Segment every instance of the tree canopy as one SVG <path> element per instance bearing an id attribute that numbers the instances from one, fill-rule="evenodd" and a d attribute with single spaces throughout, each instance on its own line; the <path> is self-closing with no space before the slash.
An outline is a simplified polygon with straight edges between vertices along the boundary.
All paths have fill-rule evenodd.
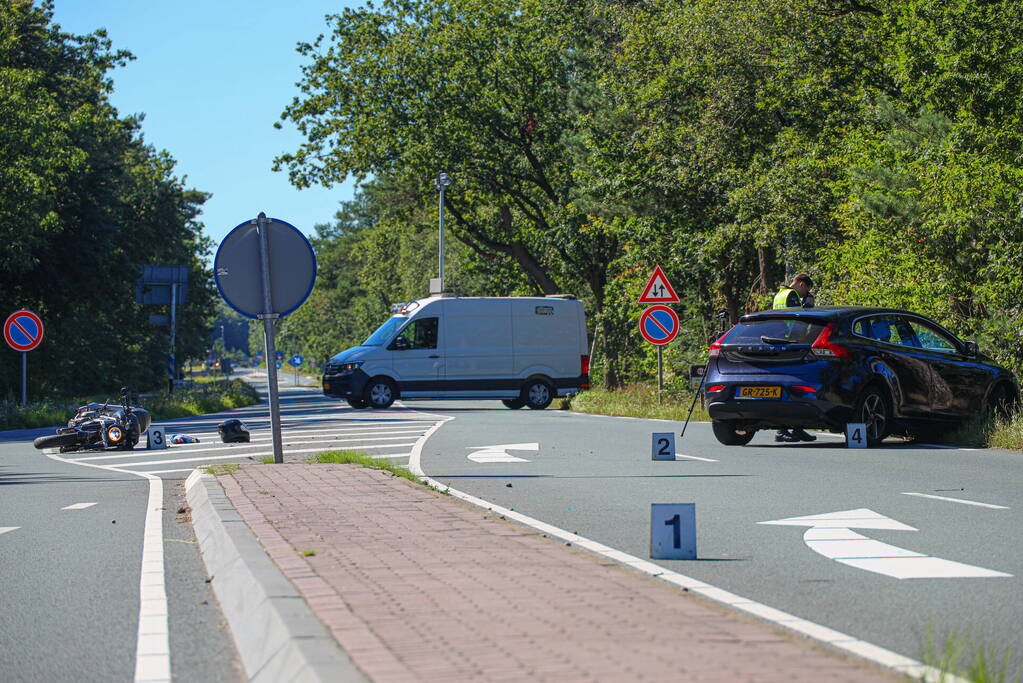
<path id="1" fill-rule="evenodd" d="M 128 52 L 115 50 L 102 30 L 82 37 L 69 34 L 53 23 L 52 3 L 10 0 L 0 3 L 0 235 L 0 299 L 7 307 L 3 317 L 21 307 L 36 311 L 45 322 L 44 344 L 30 353 L 29 394 L 35 396 L 110 391 L 124 385 L 149 390 L 167 378 L 168 328 L 149 325 L 148 316 L 162 311 L 135 303 L 135 285 L 142 264 L 185 265 L 190 269 L 189 305 L 179 309 L 177 358 L 202 355 L 214 294 L 211 275 L 203 260 L 212 244 L 201 232 L 200 209 L 208 195 L 189 188 L 175 174 L 171 156 L 144 143 L 139 117 L 121 117 L 108 100 L 113 87 L 108 73 L 132 58 Z M 0 352 L 0 384 L 11 399 L 20 385 L 20 357 L 5 345 Z"/>
<path id="2" fill-rule="evenodd" d="M 298 49 L 309 60 L 302 73 L 301 94 L 281 115 L 305 133 L 305 144 L 276 161 L 298 185 L 371 178 L 349 212 L 323 233 L 317 248 L 360 273 L 344 286 L 324 283 L 330 310 L 343 310 L 365 287 L 392 294 L 422 293 L 435 262 L 426 256 L 436 199 L 431 180 L 441 170 L 456 179 L 446 198 L 459 246 L 456 272 L 501 272 L 460 293 L 499 294 L 568 290 L 585 297 L 597 338 L 595 365 L 610 385 L 651 372 L 651 348 L 639 341 L 635 299 L 653 264 L 660 263 L 683 296 L 683 335 L 667 356 L 674 367 L 699 359 L 716 328 L 713 313 L 724 308 L 730 318 L 768 306 L 772 292 L 798 271 L 810 272 L 819 283 L 819 303 L 903 307 L 933 316 L 1019 371 L 1023 368 L 1023 231 L 1021 227 L 1023 8 L 1018 3 L 921 0 L 616 0 L 612 2 L 557 0 L 391 0 L 329 16 L 326 34 Z M 329 354 L 328 328 L 301 333 Z M 346 340 L 365 333 L 375 303 L 366 308 Z M 415 259 L 403 250 L 414 243 L 424 247 Z"/>

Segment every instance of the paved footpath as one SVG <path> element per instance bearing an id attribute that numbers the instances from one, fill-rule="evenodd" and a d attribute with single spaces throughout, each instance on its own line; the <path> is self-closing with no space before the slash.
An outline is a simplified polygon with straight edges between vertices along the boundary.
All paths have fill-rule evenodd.
<path id="1" fill-rule="evenodd" d="M 248 465 L 219 479 L 228 498 L 269 555 L 358 668 L 370 681 L 453 680 L 568 680 L 785 681 L 895 681 L 903 677 L 844 656 L 623 567 L 405 479 L 358 466 L 290 463 L 281 465 Z"/>

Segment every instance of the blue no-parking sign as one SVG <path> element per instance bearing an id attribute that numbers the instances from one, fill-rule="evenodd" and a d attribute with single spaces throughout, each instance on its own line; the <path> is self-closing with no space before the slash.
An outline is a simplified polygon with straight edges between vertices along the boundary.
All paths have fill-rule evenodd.
<path id="1" fill-rule="evenodd" d="M 647 308 L 640 317 L 639 324 L 640 333 L 648 343 L 660 346 L 668 344 L 677 336 L 680 326 L 678 316 L 671 308 L 661 305 L 655 305 Z"/>

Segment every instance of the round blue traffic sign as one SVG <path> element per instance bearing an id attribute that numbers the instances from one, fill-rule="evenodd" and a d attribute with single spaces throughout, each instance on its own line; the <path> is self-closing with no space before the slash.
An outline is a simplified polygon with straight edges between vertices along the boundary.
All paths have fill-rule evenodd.
<path id="1" fill-rule="evenodd" d="M 284 357 L 284 352 L 280 350 L 276 350 L 275 353 L 276 360 L 281 361 L 283 361 Z"/>
<path id="2" fill-rule="evenodd" d="M 278 360 L 275 363 L 276 368 L 279 369 L 282 367 L 282 361 Z"/>
<path id="3" fill-rule="evenodd" d="M 640 317 L 639 322 L 640 333 L 648 343 L 656 345 L 664 345 L 670 343 L 677 336 L 680 326 L 678 316 L 671 308 L 661 305 L 655 305 L 647 308 Z"/>
<path id="4" fill-rule="evenodd" d="M 9 346 L 16 351 L 26 352 L 34 349 L 42 342 L 44 331 L 42 322 L 38 315 L 28 310 L 22 309 L 11 314 L 5 322 L 3 329 L 4 337 Z"/>
<path id="5" fill-rule="evenodd" d="M 289 363 L 294 367 L 298 367 L 302 365 L 304 361 L 303 356 L 296 354 L 289 359 Z"/>

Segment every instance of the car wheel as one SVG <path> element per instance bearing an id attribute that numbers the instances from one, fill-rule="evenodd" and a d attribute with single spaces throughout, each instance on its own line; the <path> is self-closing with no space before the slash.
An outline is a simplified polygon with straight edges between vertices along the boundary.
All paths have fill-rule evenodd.
<path id="1" fill-rule="evenodd" d="M 713 433 L 719 442 L 724 445 L 736 446 L 740 446 L 748 444 L 756 433 L 757 429 L 748 429 L 740 428 L 730 422 L 712 421 L 712 427 Z"/>
<path id="2" fill-rule="evenodd" d="M 876 387 L 868 387 L 861 396 L 854 411 L 854 419 L 866 426 L 867 443 L 869 448 L 881 443 L 891 430 L 891 412 L 888 399 L 884 392 Z"/>
<path id="3" fill-rule="evenodd" d="M 1010 417 L 1014 408 L 1011 394 L 1005 384 L 999 384 L 992 389 L 987 401 L 985 408 L 986 416 L 998 419 L 1006 419 Z"/>
<path id="4" fill-rule="evenodd" d="M 364 409 L 368 407 L 368 403 L 360 399 L 348 398 L 346 400 L 350 407 L 354 409 Z"/>
<path id="5" fill-rule="evenodd" d="M 524 400 L 518 399 L 505 399 L 501 401 L 507 408 L 515 410 L 522 408 L 525 404 Z"/>
<path id="6" fill-rule="evenodd" d="M 385 377 L 371 379 L 367 384 L 364 393 L 364 400 L 369 407 L 375 409 L 385 409 L 391 406 L 396 397 L 396 388 L 393 382 L 389 379 Z"/>
<path id="7" fill-rule="evenodd" d="M 54 434 L 36 438 L 33 443 L 34 447 L 38 449 L 54 448 L 71 446 L 78 443 L 78 434 Z"/>
<path id="8" fill-rule="evenodd" d="M 550 383 L 543 379 L 535 379 L 527 382 L 522 391 L 521 399 L 525 405 L 534 410 L 543 410 L 553 401 L 554 393 Z"/>

